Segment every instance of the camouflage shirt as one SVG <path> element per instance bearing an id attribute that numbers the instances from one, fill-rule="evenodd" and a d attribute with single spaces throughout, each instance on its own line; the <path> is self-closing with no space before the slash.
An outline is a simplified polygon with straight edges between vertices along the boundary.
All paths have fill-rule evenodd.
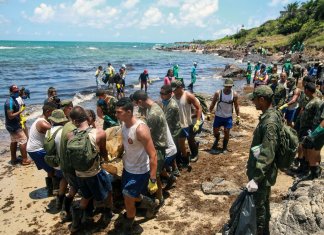
<path id="1" fill-rule="evenodd" d="M 179 109 L 179 108 L 176 101 L 175 100 L 171 98 L 168 103 L 167 105 L 163 105 L 163 109 L 165 116 L 167 122 L 172 136 L 173 138 L 177 137 L 181 130 L 180 122 Z"/>
<path id="2" fill-rule="evenodd" d="M 147 118 L 147 124 L 150 129 L 151 134 L 154 146 L 158 148 L 166 148 L 168 147 L 167 140 L 167 124 L 165 116 L 162 110 L 158 104 L 154 103 L 147 111 L 146 120 Z"/>
<path id="3" fill-rule="evenodd" d="M 313 99 L 309 101 L 305 107 L 303 112 L 301 113 L 300 122 L 300 132 L 304 132 L 303 133 L 307 132 L 307 130 L 312 129 L 313 123 L 314 118 L 321 105 L 322 101 L 317 97 L 314 97 Z"/>
<path id="4" fill-rule="evenodd" d="M 275 107 L 279 107 L 283 105 L 285 101 L 286 97 L 286 90 L 284 86 L 284 85 L 278 83 L 277 85 L 271 84 L 269 85 L 273 92 L 274 93 L 272 105 Z"/>
<path id="5" fill-rule="evenodd" d="M 259 184 L 266 184 L 266 186 L 271 186 L 275 184 L 278 170 L 276 165 L 274 161 L 277 150 L 279 146 L 279 133 L 281 126 L 277 124 L 282 122 L 277 110 L 270 108 L 264 112 L 266 113 L 261 114 L 258 124 L 253 134 L 253 138 L 247 164 L 247 175 L 249 180 L 253 179 Z M 259 154 L 254 155 L 251 148 L 259 146 L 260 148 Z"/>
<path id="6" fill-rule="evenodd" d="M 324 121 L 324 102 L 322 102 L 313 120 L 313 123 L 312 130 L 315 130 L 322 121 L 323 119 Z"/>

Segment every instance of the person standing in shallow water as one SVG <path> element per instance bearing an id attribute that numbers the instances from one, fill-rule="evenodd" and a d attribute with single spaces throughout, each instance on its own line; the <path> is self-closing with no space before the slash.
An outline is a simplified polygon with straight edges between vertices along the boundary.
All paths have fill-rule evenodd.
<path id="1" fill-rule="evenodd" d="M 193 66 L 191 70 L 191 82 L 188 86 L 188 88 L 193 94 L 193 86 L 196 82 L 197 76 L 196 67 L 197 69 L 197 62 L 193 62 Z"/>

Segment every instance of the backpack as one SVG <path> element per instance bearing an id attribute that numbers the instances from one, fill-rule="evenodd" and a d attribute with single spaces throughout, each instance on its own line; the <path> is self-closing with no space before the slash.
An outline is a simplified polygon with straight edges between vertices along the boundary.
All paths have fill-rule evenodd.
<path id="1" fill-rule="evenodd" d="M 280 170 L 283 170 L 289 168 L 294 160 L 296 155 L 299 143 L 298 135 L 296 130 L 287 125 L 282 121 L 282 125 L 280 129 L 279 135 L 279 147 L 276 153 L 275 163 Z M 277 114 L 281 117 L 282 119 L 281 114 Z"/>
<path id="2" fill-rule="evenodd" d="M 45 137 L 44 144 L 43 146 L 45 151 L 46 151 L 46 155 L 45 155 L 44 159 L 47 164 L 52 167 L 58 167 L 59 165 L 59 158 L 57 155 L 56 149 L 55 140 L 57 134 L 63 127 L 64 126 L 60 126 L 51 136 L 51 134 L 49 130 L 49 135 Z"/>
<path id="3" fill-rule="evenodd" d="M 205 98 L 201 95 L 196 93 L 194 93 L 195 96 L 199 101 L 202 108 L 202 112 L 205 114 L 207 114 L 209 112 L 206 102 Z"/>
<path id="4" fill-rule="evenodd" d="M 89 132 L 93 129 L 90 127 L 85 130 L 80 131 L 78 130 L 74 130 L 73 132 L 74 136 L 72 138 L 68 140 L 67 145 L 67 155 L 71 162 L 71 165 L 75 170 L 80 171 L 86 171 L 90 169 L 93 165 L 95 161 L 98 157 L 99 156 L 95 146 L 93 146 L 89 137 Z"/>

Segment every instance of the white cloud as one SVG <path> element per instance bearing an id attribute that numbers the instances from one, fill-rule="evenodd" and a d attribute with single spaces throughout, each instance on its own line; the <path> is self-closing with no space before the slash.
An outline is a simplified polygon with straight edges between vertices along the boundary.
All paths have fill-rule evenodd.
<path id="1" fill-rule="evenodd" d="M 157 3 L 158 6 L 173 7 L 178 7 L 180 4 L 181 3 L 177 0 L 159 0 Z"/>
<path id="2" fill-rule="evenodd" d="M 280 4 L 281 5 L 286 5 L 292 0 L 272 0 L 267 4 L 270 6 L 274 7 Z"/>
<path id="3" fill-rule="evenodd" d="M 140 1 L 138 0 L 126 0 L 126 1 L 122 3 L 122 6 L 128 9 L 132 8 Z"/>
<path id="4" fill-rule="evenodd" d="M 156 26 L 160 24 L 162 19 L 162 14 L 158 8 L 154 7 L 150 7 L 144 14 L 144 15 L 139 25 L 140 27 L 140 28 L 144 29 L 148 27 L 149 26 Z"/>
<path id="5" fill-rule="evenodd" d="M 25 12 L 22 12 L 23 17 L 33 22 L 44 23 L 45 23 L 53 19 L 55 15 L 55 11 L 53 7 L 44 3 L 41 3 L 39 6 L 34 9 L 34 13 L 33 16 L 29 17 Z"/>
<path id="6" fill-rule="evenodd" d="M 2 24 L 6 24 L 10 22 L 5 16 L 1 15 L 0 16 L 0 26 Z"/>
<path id="7" fill-rule="evenodd" d="M 204 22 L 205 19 L 210 16 L 217 11 L 218 11 L 218 0 L 199 0 L 201 1 L 189 0 L 191 1 L 187 1 L 181 6 L 179 15 L 180 17 L 180 21 L 185 24 L 191 23 L 194 24 L 199 27 L 205 27 L 206 25 Z"/>
<path id="8" fill-rule="evenodd" d="M 175 17 L 173 13 L 169 13 L 168 18 L 167 16 L 167 21 L 172 25 L 177 25 L 178 23 L 178 21 L 176 17 Z"/>
<path id="9" fill-rule="evenodd" d="M 227 35 L 231 35 L 237 33 L 240 28 L 241 30 L 241 25 L 239 25 L 233 26 L 235 25 L 232 26 L 218 30 L 217 31 L 213 33 L 213 37 L 217 39 L 218 38 L 219 38 L 223 37 Z"/>
<path id="10" fill-rule="evenodd" d="M 0 4 L 3 3 L 7 2 L 5 1 L 7 0 L 0 0 Z"/>

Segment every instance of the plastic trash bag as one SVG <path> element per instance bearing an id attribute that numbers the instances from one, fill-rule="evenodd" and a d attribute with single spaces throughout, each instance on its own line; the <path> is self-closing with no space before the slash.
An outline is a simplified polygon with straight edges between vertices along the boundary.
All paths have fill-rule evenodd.
<path id="1" fill-rule="evenodd" d="M 222 233 L 224 235 L 252 235 L 256 234 L 257 229 L 256 222 L 256 208 L 254 203 L 253 194 L 244 189 L 231 206 L 230 211 L 230 220 L 223 226 Z"/>

